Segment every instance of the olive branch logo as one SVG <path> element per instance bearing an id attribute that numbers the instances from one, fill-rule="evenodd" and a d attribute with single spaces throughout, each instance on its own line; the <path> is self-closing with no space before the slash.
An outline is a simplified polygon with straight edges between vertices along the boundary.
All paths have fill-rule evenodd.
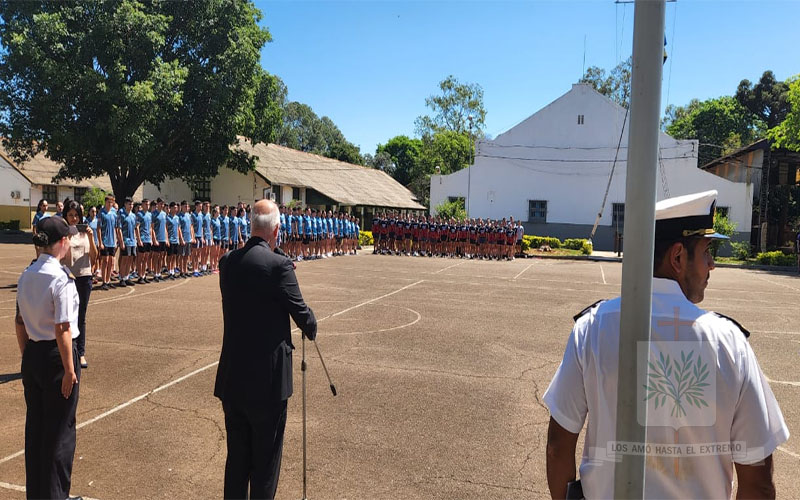
<path id="1" fill-rule="evenodd" d="M 690 351 L 688 357 L 681 349 L 681 360 L 671 359 L 669 355 L 665 357 L 663 353 L 659 353 L 659 360 L 655 363 L 648 361 L 650 369 L 648 376 L 648 383 L 644 386 L 647 392 L 644 402 L 654 398 L 656 410 L 659 406 L 666 406 L 668 399 L 672 401 L 671 417 L 680 418 L 686 415 L 684 401 L 700 409 L 709 406 L 703 397 L 704 388 L 710 385 L 706 381 L 709 374 L 707 364 L 703 364 L 699 355 L 693 361 L 694 351 Z"/>

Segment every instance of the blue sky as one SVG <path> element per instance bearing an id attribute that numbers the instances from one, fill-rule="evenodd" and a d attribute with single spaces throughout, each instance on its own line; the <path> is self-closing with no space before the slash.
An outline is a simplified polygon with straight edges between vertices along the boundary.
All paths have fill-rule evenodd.
<path id="1" fill-rule="evenodd" d="M 289 90 L 289 99 L 309 104 L 319 116 L 329 115 L 350 141 L 361 147 L 362 153 L 374 153 L 376 145 L 398 134 L 414 135 L 414 119 L 425 112 L 424 98 L 437 92 L 437 83 L 451 73 L 462 81 L 482 85 L 487 113 L 486 132 L 495 137 L 569 90 L 582 74 L 585 36 L 586 64 L 609 69 L 631 54 L 634 4 L 617 4 L 612 0 L 570 1 L 403 1 L 255 1 L 274 39 L 262 51 L 262 66 L 283 79 Z M 667 4 L 666 25 L 669 59 L 664 67 L 662 109 L 668 104 L 683 105 L 694 97 L 702 99 L 733 94 L 741 78 L 757 81 L 765 69 L 771 69 L 780 80 L 800 73 L 800 29 L 800 1 L 740 1 L 680 0 Z"/>

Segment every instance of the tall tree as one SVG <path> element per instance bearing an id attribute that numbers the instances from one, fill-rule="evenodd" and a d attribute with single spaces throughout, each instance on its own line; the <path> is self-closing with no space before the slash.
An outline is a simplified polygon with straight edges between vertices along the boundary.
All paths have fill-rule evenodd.
<path id="1" fill-rule="evenodd" d="M 310 106 L 297 102 L 290 102 L 284 107 L 283 118 L 283 123 L 275 143 L 302 151 L 316 154 L 356 164 L 365 164 L 358 147 L 348 141 L 341 131 L 329 117 L 324 116 L 320 119 Z"/>
<path id="2" fill-rule="evenodd" d="M 788 89 L 785 95 L 787 106 L 791 109 L 787 112 L 783 121 L 768 130 L 767 135 L 773 142 L 774 146 L 778 148 L 785 148 L 794 151 L 800 151 L 800 74 L 786 81 Z"/>
<path id="3" fill-rule="evenodd" d="M 469 134 L 472 140 L 483 136 L 485 125 L 486 112 L 483 101 L 483 88 L 477 84 L 461 83 L 452 74 L 439 83 L 441 94 L 428 97 L 425 102 L 432 114 L 418 117 L 415 122 L 417 133 L 421 136 L 432 136 L 435 132 L 446 131 Z"/>
<path id="4" fill-rule="evenodd" d="M 79 179 L 108 174 L 116 196 L 130 196 L 145 180 L 158 184 L 168 177 L 198 178 L 214 176 L 223 165 L 245 172 L 253 168 L 254 159 L 235 147 L 239 133 L 259 142 L 273 135 L 276 109 L 270 103 L 278 84 L 259 67 L 260 48 L 271 39 L 268 30 L 258 26 L 262 13 L 246 0 L 199 0 L 188 2 L 120 0 L 113 2 L 78 0 L 67 2 L 0 2 L 0 131 L 4 145 L 20 161 L 42 151 L 63 166 L 57 177 Z"/>
<path id="5" fill-rule="evenodd" d="M 620 63 L 611 70 L 607 76 L 606 70 L 593 65 L 587 69 L 579 82 L 589 84 L 600 93 L 608 97 L 622 106 L 628 108 L 630 101 L 632 65 L 632 56 Z"/>
<path id="6" fill-rule="evenodd" d="M 768 70 L 763 73 L 758 83 L 754 85 L 747 79 L 740 81 L 735 96 L 738 102 L 755 116 L 766 124 L 767 128 L 777 127 L 785 118 L 792 108 L 788 98 L 789 83 L 776 80 L 773 72 Z"/>
<path id="7" fill-rule="evenodd" d="M 420 158 L 423 147 L 422 139 L 410 138 L 404 135 L 400 135 L 390 139 L 386 144 L 378 144 L 376 152 L 376 157 L 384 153 L 390 157 L 394 165 L 392 175 L 400 183 L 407 186 L 415 177 L 420 174 Z"/>
<path id="8" fill-rule="evenodd" d="M 732 97 L 725 96 L 701 101 L 694 99 L 684 107 L 667 107 L 665 129 L 668 134 L 677 139 L 695 139 L 699 141 L 698 163 L 702 165 L 753 141 L 763 133 L 763 124 L 755 120 L 753 116 Z"/>

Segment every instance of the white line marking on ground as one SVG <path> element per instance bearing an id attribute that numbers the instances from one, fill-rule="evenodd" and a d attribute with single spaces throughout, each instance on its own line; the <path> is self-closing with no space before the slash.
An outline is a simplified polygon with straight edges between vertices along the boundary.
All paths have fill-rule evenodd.
<path id="1" fill-rule="evenodd" d="M 24 492 L 26 491 L 26 487 L 24 486 L 17 485 L 0 481 L 0 488 L 3 488 L 15 491 Z M 97 500 L 90 497 L 84 496 L 80 497 L 86 500 Z"/>
<path id="2" fill-rule="evenodd" d="M 512 281 L 515 281 L 524 273 L 531 267 L 535 264 L 530 264 L 526 267 L 513 278 Z"/>
<path id="3" fill-rule="evenodd" d="M 782 381 L 770 379 L 769 377 L 766 377 L 768 382 L 772 384 L 779 384 L 800 387 L 800 381 Z"/>
<path id="4" fill-rule="evenodd" d="M 75 429 L 79 429 L 115 413 L 149 396 L 172 386 L 217 365 L 220 361 L 216 361 L 210 364 L 196 370 L 134 398 L 88 420 L 77 425 Z M 412 284 L 407 285 L 399 289 L 376 298 L 371 299 L 320 319 L 318 322 L 346 313 L 355 309 L 393 295 L 423 282 L 426 280 L 420 280 Z M 1 459 L 0 464 L 7 462 L 24 454 L 24 449 Z M 160 291 L 175 287 L 187 282 L 184 282 L 159 290 Z M 294 331 L 299 330 L 296 327 Z M 148 293 L 155 293 L 156 291 Z"/>
<path id="5" fill-rule="evenodd" d="M 599 266 L 600 269 L 603 282 L 603 284 L 607 284 L 607 283 L 602 265 L 601 263 Z"/>
<path id="6" fill-rule="evenodd" d="M 416 314 L 416 319 L 408 323 L 401 325 L 393 327 L 376 330 L 363 331 L 326 334 L 325 337 L 333 336 L 356 335 L 360 334 L 373 333 L 380 333 L 397 330 L 405 328 L 412 326 L 421 320 L 422 317 L 420 313 L 414 310 L 409 308 L 403 307 L 405 309 L 415 314 Z"/>
<path id="7" fill-rule="evenodd" d="M 796 453 L 785 448 L 781 446 L 778 446 L 777 449 L 795 458 L 800 459 L 800 454 Z"/>
<path id="8" fill-rule="evenodd" d="M 0 273 L 4 273 L 9 274 L 16 275 L 18 276 L 22 274 L 19 272 L 8 271 L 4 270 L 0 270 Z"/>
<path id="9" fill-rule="evenodd" d="M 763 281 L 790 289 L 794 291 L 800 292 L 800 288 L 793 287 L 793 286 L 782 283 L 768 279 L 755 273 L 755 277 Z"/>
<path id="10" fill-rule="evenodd" d="M 432 273 L 433 274 L 438 274 L 444 271 L 461 265 L 467 262 L 465 261 L 467 260 L 462 260 L 461 262 L 454 264 L 451 265 L 439 270 Z"/>
<path id="11" fill-rule="evenodd" d="M 21 492 L 25 492 L 26 488 L 23 486 L 8 483 L 4 482 L 0 482 L 0 487 L 7 489 Z"/>
<path id="12" fill-rule="evenodd" d="M 330 315 L 318 320 L 318 322 L 347 313 L 348 312 L 390 296 L 405 290 L 419 284 L 424 282 L 426 280 L 419 280 L 411 284 L 405 286 L 392 292 L 390 292 L 379 297 L 371 299 L 351 307 Z"/>

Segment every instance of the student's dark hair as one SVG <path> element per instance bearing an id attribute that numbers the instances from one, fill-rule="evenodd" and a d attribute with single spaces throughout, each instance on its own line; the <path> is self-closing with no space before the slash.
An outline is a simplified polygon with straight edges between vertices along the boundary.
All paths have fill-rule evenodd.
<path id="1" fill-rule="evenodd" d="M 241 216 L 245 214 L 245 210 L 244 208 L 240 208 L 237 213 L 237 216 L 241 217 Z"/>
<path id="2" fill-rule="evenodd" d="M 159 197 L 156 200 L 157 203 L 163 203 L 163 199 Z"/>
<path id="3" fill-rule="evenodd" d="M 150 200 L 146 198 L 145 198 L 141 201 L 142 205 L 144 203 L 149 203 Z"/>
<path id="4" fill-rule="evenodd" d="M 125 203 L 133 203 L 133 201 L 131 197 L 125 197 L 124 202 Z"/>
<path id="5" fill-rule="evenodd" d="M 112 194 L 107 194 L 104 199 L 106 201 L 110 201 L 108 200 L 115 201 L 115 196 Z"/>
<path id="6" fill-rule="evenodd" d="M 69 197 L 68 197 L 64 199 L 62 203 L 64 207 L 71 201 Z"/>
<path id="7" fill-rule="evenodd" d="M 47 203 L 47 200 L 43 198 L 41 199 L 40 199 L 37 205 L 37 212 L 41 212 L 42 210 L 42 205 L 45 203 Z"/>
<path id="8" fill-rule="evenodd" d="M 134 211 L 140 208 L 141 207 L 141 203 L 140 202 L 136 202 L 134 203 L 132 208 Z"/>
<path id="9" fill-rule="evenodd" d="M 202 201 L 198 200 L 195 200 L 194 203 L 195 206 L 200 205 L 202 205 Z"/>
<path id="10" fill-rule="evenodd" d="M 180 204 L 181 205 L 188 205 L 188 201 L 184 200 L 182 200 Z"/>
<path id="11" fill-rule="evenodd" d="M 174 202 L 170 202 L 169 205 L 170 208 L 178 206 L 178 204 L 177 203 L 173 201 Z"/>
<path id="12" fill-rule="evenodd" d="M 656 269 L 660 266 L 666 255 L 668 250 L 675 244 L 682 244 L 687 249 L 689 261 L 693 260 L 695 248 L 696 246 L 702 238 L 695 236 L 676 239 L 678 240 L 672 239 L 662 240 L 656 239 L 654 247 L 654 269 Z"/>
<path id="13" fill-rule="evenodd" d="M 83 223 L 84 216 L 83 215 L 83 210 L 80 203 L 74 200 L 66 202 L 63 214 L 66 221 L 66 216 L 71 210 L 75 210 L 78 216 L 79 223 Z"/>

